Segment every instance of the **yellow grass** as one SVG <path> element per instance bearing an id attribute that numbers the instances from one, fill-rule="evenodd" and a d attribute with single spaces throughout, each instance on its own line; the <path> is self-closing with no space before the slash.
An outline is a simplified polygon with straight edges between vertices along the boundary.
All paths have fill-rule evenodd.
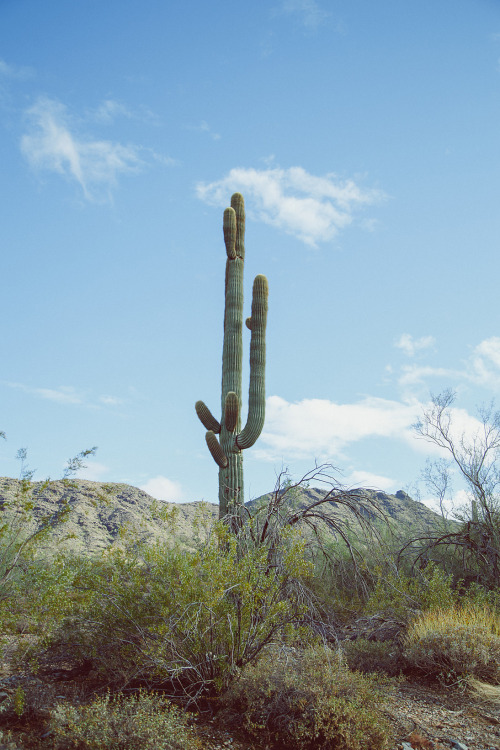
<path id="1" fill-rule="evenodd" d="M 466 627 L 471 630 L 478 629 L 483 632 L 487 632 L 500 637 L 500 617 L 486 606 L 480 607 L 465 607 L 456 605 L 448 608 L 437 608 L 419 615 L 410 625 L 408 629 L 408 637 L 417 640 L 427 635 L 431 632 L 447 632 L 451 629 L 459 627 Z"/>

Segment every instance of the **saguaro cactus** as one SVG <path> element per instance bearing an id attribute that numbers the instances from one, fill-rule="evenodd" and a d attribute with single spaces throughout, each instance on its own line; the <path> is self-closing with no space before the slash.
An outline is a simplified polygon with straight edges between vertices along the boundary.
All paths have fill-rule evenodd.
<path id="1" fill-rule="evenodd" d="M 221 422 L 217 421 L 203 401 L 197 401 L 195 408 L 200 420 L 207 430 L 206 442 L 212 456 L 219 467 L 219 514 L 222 519 L 229 513 L 236 514 L 244 499 L 242 451 L 255 443 L 262 430 L 265 417 L 265 332 L 267 319 L 268 283 L 265 276 L 259 275 L 254 279 L 251 315 L 245 322 L 251 332 L 250 353 L 250 375 L 248 416 L 245 428 L 241 429 L 243 287 L 245 214 L 243 197 L 238 192 L 231 197 L 231 207 L 224 211 L 223 229 L 227 255 L 225 285 L 225 304 L 222 367 Z"/>

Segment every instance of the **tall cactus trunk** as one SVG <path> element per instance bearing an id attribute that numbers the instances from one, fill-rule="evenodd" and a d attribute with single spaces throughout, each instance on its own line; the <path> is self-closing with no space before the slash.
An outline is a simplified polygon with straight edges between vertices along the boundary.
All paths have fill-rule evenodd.
<path id="1" fill-rule="evenodd" d="M 237 516 L 244 501 L 242 450 L 251 447 L 256 441 L 262 430 L 265 417 L 265 333 L 267 318 L 268 284 L 265 276 L 258 275 L 254 281 L 251 317 L 246 320 L 247 327 L 251 330 L 249 406 L 247 423 L 241 432 L 242 348 L 244 245 L 245 217 L 243 196 L 236 192 L 231 199 L 231 208 L 225 209 L 223 227 L 227 257 L 225 284 L 224 336 L 222 364 L 221 417 L 220 424 L 201 400 L 196 403 L 197 414 L 207 430 L 206 441 L 212 456 L 219 467 L 219 514 L 221 519 L 228 515 Z"/>

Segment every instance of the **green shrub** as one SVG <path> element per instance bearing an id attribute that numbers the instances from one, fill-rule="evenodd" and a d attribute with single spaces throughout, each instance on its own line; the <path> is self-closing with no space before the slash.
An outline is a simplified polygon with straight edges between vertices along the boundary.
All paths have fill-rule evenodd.
<path id="1" fill-rule="evenodd" d="M 141 691 L 138 695 L 126 697 L 120 696 L 112 697 L 108 694 L 94 699 L 91 703 L 80 706 L 60 704 L 51 711 L 50 725 L 55 739 L 54 746 L 60 750 L 77 747 L 86 750 L 116 749 L 123 750 L 159 750 L 195 750 L 201 746 L 192 729 L 188 727 L 186 720 L 181 711 L 174 706 L 167 700 L 155 694 L 149 694 Z"/>
<path id="2" fill-rule="evenodd" d="M 445 609 L 437 609 L 423 613 L 410 624 L 404 640 L 404 656 L 410 665 L 428 674 L 447 682 L 471 677 L 496 683 L 500 682 L 500 617 L 486 608 L 457 606 Z"/>
<path id="3" fill-rule="evenodd" d="M 460 596 L 459 601 L 461 605 L 466 608 L 472 607 L 476 609 L 485 607 L 500 615 L 500 590 L 496 589 L 489 589 L 477 582 L 473 581 L 466 588 L 460 580 L 458 586 Z"/>
<path id="4" fill-rule="evenodd" d="M 423 570 L 416 571 L 411 575 L 400 570 L 379 568 L 375 571 L 376 581 L 374 588 L 366 603 L 365 612 L 371 614 L 383 612 L 397 619 L 406 620 L 415 609 L 427 610 L 452 606 L 458 598 L 452 586 L 452 576 L 447 574 L 440 568 L 431 562 Z"/>
<path id="5" fill-rule="evenodd" d="M 197 552 L 162 546 L 144 547 L 135 556 L 118 549 L 83 565 L 74 582 L 74 590 L 78 595 L 74 609 L 52 639 L 52 651 L 58 648 L 77 659 L 90 659 L 97 670 L 108 680 L 112 674 L 116 688 L 136 679 L 147 678 L 151 686 L 169 683 L 176 692 L 184 691 L 187 701 L 206 692 L 224 689 L 237 669 L 255 657 L 266 643 L 283 637 L 283 633 L 300 622 L 306 609 L 303 586 L 299 582 L 310 570 L 304 555 L 304 543 L 297 537 L 290 537 L 281 551 L 280 565 L 270 567 L 267 548 L 251 546 L 244 550 L 240 539 L 236 539 L 223 524 L 218 524 L 210 537 Z"/>
<path id="6" fill-rule="evenodd" d="M 361 637 L 351 641 L 349 640 L 343 641 L 342 646 L 349 668 L 354 670 L 358 670 L 364 673 L 383 672 L 392 676 L 397 675 L 401 670 L 403 666 L 400 646 L 392 641 L 371 641 L 366 638 Z"/>
<path id="7" fill-rule="evenodd" d="M 390 747 L 391 734 L 388 724 L 378 709 L 380 701 L 372 679 L 349 670 L 339 652 L 334 652 L 326 647 L 311 647 L 302 651 L 276 645 L 271 647 L 254 663 L 247 665 L 222 697 L 222 718 L 231 721 L 239 721 L 250 734 L 276 746 L 300 750 L 325 750 L 332 747 L 338 750 L 379 750 Z"/>

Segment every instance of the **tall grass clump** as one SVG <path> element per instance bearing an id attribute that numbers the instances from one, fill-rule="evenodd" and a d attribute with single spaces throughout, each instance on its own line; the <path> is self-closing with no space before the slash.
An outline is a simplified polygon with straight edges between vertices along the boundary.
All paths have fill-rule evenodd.
<path id="1" fill-rule="evenodd" d="M 436 608 L 420 614 L 409 626 L 404 641 L 404 656 L 410 665 L 427 674 L 436 677 L 445 682 L 455 682 L 471 677 L 493 683 L 500 683 L 500 617 L 486 606 L 462 606 L 458 604 L 447 608 Z"/>

